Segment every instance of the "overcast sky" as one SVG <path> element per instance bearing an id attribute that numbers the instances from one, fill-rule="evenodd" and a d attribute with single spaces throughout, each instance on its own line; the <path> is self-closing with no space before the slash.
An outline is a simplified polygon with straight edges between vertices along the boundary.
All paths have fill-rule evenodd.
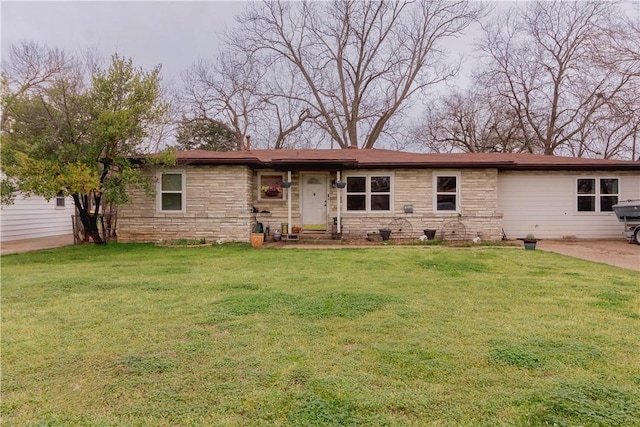
<path id="1" fill-rule="evenodd" d="M 199 58 L 211 58 L 216 54 L 221 33 L 228 27 L 234 24 L 233 17 L 245 7 L 246 1 L 174 1 L 170 2 L 150 1 L 118 2 L 112 1 L 99 2 L 59 1 L 37 2 L 0 0 L 1 24 L 1 39 L 2 59 L 6 57 L 9 46 L 24 41 L 32 41 L 75 52 L 94 47 L 107 57 L 116 52 L 123 56 L 132 58 L 135 65 L 148 69 L 162 63 L 162 73 L 165 82 L 178 80 L 181 71 L 187 68 Z"/>
<path id="2" fill-rule="evenodd" d="M 133 58 L 134 65 L 148 69 L 161 63 L 163 80 L 166 83 L 179 83 L 180 73 L 200 58 L 214 58 L 218 50 L 220 37 L 224 30 L 235 24 L 234 17 L 246 7 L 248 1 L 101 1 L 10 1 L 0 0 L 2 59 L 6 58 L 9 46 L 25 41 L 33 41 L 77 53 L 89 48 L 96 49 L 107 58 L 114 53 Z M 466 66 L 471 70 L 472 36 L 449 41 L 448 47 L 454 55 L 463 54 L 467 57 Z M 501 2 L 498 6 L 506 6 L 509 2 Z M 464 75 L 460 79 L 466 81 Z"/>
<path id="3" fill-rule="evenodd" d="M 233 17 L 243 10 L 248 1 L 101 1 L 10 1 L 0 0 L 1 32 L 1 53 L 4 60 L 10 45 L 25 41 L 33 41 L 73 52 L 94 48 L 107 57 L 116 52 L 123 56 L 132 58 L 135 65 L 148 69 L 162 63 L 162 73 L 165 82 L 178 81 L 180 73 L 200 58 L 213 58 L 217 52 L 221 34 L 226 28 L 234 25 Z M 473 34 L 469 37 L 450 41 L 449 48 L 456 53 L 465 53 L 469 65 Z M 640 18 L 640 0 L 625 0 L 625 7 Z M 497 2 L 497 8 L 507 7 L 510 2 Z"/>

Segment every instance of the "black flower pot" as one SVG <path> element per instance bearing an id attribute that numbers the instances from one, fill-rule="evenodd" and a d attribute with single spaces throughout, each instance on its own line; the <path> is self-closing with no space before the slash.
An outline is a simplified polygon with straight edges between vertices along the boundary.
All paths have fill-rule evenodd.
<path id="1" fill-rule="evenodd" d="M 424 229 L 423 231 L 428 240 L 434 240 L 437 230 L 435 229 Z"/>
<path id="2" fill-rule="evenodd" d="M 383 241 L 387 241 L 390 239 L 391 231 L 390 229 L 379 229 L 379 231 Z"/>

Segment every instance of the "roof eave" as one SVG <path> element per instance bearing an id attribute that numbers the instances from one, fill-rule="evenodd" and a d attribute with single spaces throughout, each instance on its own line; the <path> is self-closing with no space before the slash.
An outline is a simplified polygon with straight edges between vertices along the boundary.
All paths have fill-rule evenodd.
<path id="1" fill-rule="evenodd" d="M 502 168 L 515 165 L 511 161 L 495 162 L 463 162 L 439 161 L 437 162 L 408 162 L 404 163 L 400 162 L 396 163 L 370 162 L 360 162 L 359 165 L 362 168 L 410 168 L 414 169 L 419 168 L 425 168 L 452 169 L 456 168 L 461 169 L 475 169 L 498 168 Z"/>
<path id="2" fill-rule="evenodd" d="M 176 163 L 183 165 L 241 165 L 261 167 L 265 167 L 268 165 L 266 163 L 256 158 L 241 158 L 219 159 L 195 158 L 178 158 Z"/>
<path id="3" fill-rule="evenodd" d="M 265 164 L 279 170 L 295 169 L 306 170 L 315 170 L 319 169 L 326 170 L 341 170 L 351 168 L 356 168 L 359 166 L 359 162 L 355 159 L 339 159 L 341 160 L 333 159 L 274 159 Z"/>
<path id="4" fill-rule="evenodd" d="M 640 171 L 640 166 L 631 164 L 611 164 L 607 165 L 601 164 L 584 164 L 580 165 L 576 164 L 514 164 L 509 167 L 499 168 L 499 170 L 537 171 L 635 171 Z"/>

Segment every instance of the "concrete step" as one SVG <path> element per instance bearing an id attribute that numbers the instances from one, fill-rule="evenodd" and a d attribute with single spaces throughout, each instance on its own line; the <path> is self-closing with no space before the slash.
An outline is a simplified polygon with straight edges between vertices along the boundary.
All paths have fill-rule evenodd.
<path id="1" fill-rule="evenodd" d="M 339 244 L 341 240 L 332 238 L 332 232 L 303 232 L 298 234 L 298 238 L 297 241 L 293 241 L 287 240 L 287 243 L 292 242 L 303 244 L 314 244 L 323 245 L 321 244 L 332 245 Z"/>

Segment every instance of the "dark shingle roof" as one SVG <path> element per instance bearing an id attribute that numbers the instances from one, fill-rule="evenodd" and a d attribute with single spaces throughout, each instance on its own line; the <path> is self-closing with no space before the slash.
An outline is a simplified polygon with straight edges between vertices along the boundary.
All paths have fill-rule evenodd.
<path id="1" fill-rule="evenodd" d="M 496 168 L 500 170 L 633 170 L 640 171 L 640 162 L 620 160 L 593 159 L 540 155 L 504 153 L 415 153 L 378 149 L 353 149 L 315 150 L 304 149 L 300 150 L 258 150 L 227 152 L 218 152 L 202 150 L 180 151 L 175 154 L 180 164 L 208 164 L 212 165 L 235 164 L 245 164 L 256 168 L 295 169 L 323 169 L 328 170 L 378 168 Z"/>

